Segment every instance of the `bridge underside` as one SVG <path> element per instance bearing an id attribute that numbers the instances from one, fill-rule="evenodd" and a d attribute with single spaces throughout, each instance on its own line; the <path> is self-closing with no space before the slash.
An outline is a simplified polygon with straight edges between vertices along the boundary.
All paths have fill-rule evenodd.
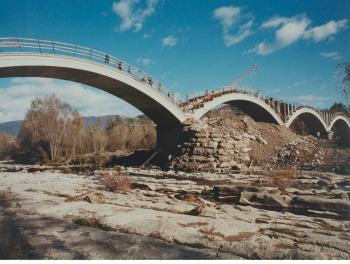
<path id="1" fill-rule="evenodd" d="M 247 114 L 257 122 L 261 122 L 279 124 L 276 120 L 270 113 L 260 106 L 259 105 L 252 102 L 240 100 L 236 100 L 234 101 L 228 102 L 229 105 L 237 108 L 243 112 Z"/>
<path id="2" fill-rule="evenodd" d="M 335 142 L 341 146 L 345 147 L 349 147 L 350 145 L 350 129 L 348 126 L 345 121 L 340 119 L 335 122 L 332 128 L 333 133 L 334 133 L 333 137 Z"/>
<path id="3" fill-rule="evenodd" d="M 322 138 L 327 138 L 327 132 L 321 121 L 314 115 L 310 113 L 303 113 L 298 116 L 291 124 L 289 128 L 291 129 L 298 134 L 307 135 L 312 135 L 316 137 L 320 136 Z"/>
<path id="4" fill-rule="evenodd" d="M 72 68 L 68 68 L 44 66 L 17 66 L 15 67 L 0 68 L 0 77 L 40 77 L 58 79 L 76 82 L 94 87 L 100 89 L 118 97 L 119 98 L 129 103 L 138 109 L 146 115 L 159 126 L 164 127 L 171 127 L 180 125 L 180 122 L 177 118 L 158 102 L 142 92 L 120 81 L 113 78 L 96 73 Z"/>

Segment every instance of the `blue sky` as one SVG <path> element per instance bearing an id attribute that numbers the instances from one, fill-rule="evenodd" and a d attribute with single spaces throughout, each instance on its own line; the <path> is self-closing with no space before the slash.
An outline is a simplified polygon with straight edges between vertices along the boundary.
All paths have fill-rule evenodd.
<path id="1" fill-rule="evenodd" d="M 166 87 L 183 96 L 229 84 L 240 77 L 254 62 L 259 67 L 241 83 L 269 95 L 296 102 L 305 103 L 319 107 L 328 107 L 335 101 L 343 101 L 333 76 L 337 64 L 350 60 L 350 0 L 266 1 L 160 0 L 116 0 L 112 1 L 80 0 L 53 0 L 49 1 L 31 0 L 0 0 L 0 36 L 15 36 L 55 40 L 70 43 L 75 43 L 107 52 L 145 70 L 164 83 Z M 21 118 L 33 97 L 57 91 L 58 95 L 66 99 L 85 115 L 98 115 L 115 113 L 132 115 L 138 112 L 117 99 L 97 90 L 71 83 L 60 81 L 29 79 L 1 79 L 0 84 L 0 122 Z M 63 87 L 69 90 L 71 86 L 75 87 L 77 96 L 76 100 L 65 94 Z M 90 101 L 80 102 L 81 93 L 88 93 Z M 4 101 L 16 100 L 18 107 L 14 107 Z M 94 109 L 87 106 L 95 100 L 101 104 L 96 103 Z"/>

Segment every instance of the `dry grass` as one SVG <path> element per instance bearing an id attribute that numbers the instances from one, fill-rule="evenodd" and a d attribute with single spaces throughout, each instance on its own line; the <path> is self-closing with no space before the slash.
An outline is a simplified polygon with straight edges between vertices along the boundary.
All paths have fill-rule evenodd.
<path id="1" fill-rule="evenodd" d="M 191 227 L 204 226 L 209 224 L 207 222 L 203 222 L 197 221 L 199 222 L 182 223 L 178 223 L 179 226 L 186 227 Z"/>
<path id="2" fill-rule="evenodd" d="M 256 233 L 250 232 L 241 232 L 237 235 L 225 236 L 224 239 L 225 240 L 229 242 L 240 241 L 245 240 L 243 239 L 247 239 L 253 236 Z"/>
<path id="3" fill-rule="evenodd" d="M 215 231 L 214 227 L 208 228 L 210 227 L 204 226 L 203 228 L 199 229 L 200 232 L 204 234 L 208 237 L 212 236 L 221 237 L 221 238 L 225 236 L 219 232 Z"/>
<path id="4" fill-rule="evenodd" d="M 281 243 L 277 243 L 275 246 L 276 249 L 295 249 L 297 248 L 293 245 Z"/>
<path id="5" fill-rule="evenodd" d="M 194 194 L 185 192 L 181 192 L 181 193 L 175 195 L 174 197 L 177 199 L 186 201 L 192 203 L 201 203 L 201 200 Z"/>
<path id="6" fill-rule="evenodd" d="M 264 223 L 269 223 L 269 221 L 265 219 L 261 218 L 256 218 L 255 221 L 255 223 L 261 224 L 260 223 L 266 224 Z"/>
<path id="7" fill-rule="evenodd" d="M 79 225 L 92 227 L 108 231 L 113 230 L 101 222 L 101 218 L 96 217 L 93 213 L 93 215 L 77 216 L 65 216 L 64 218 L 68 220 L 70 220 L 74 223 Z"/>
<path id="8" fill-rule="evenodd" d="M 291 187 L 295 184 L 298 172 L 296 167 L 292 166 L 290 166 L 281 170 L 277 170 L 271 171 L 270 175 L 271 179 L 271 183 L 279 189 L 280 191 L 285 192 L 286 189 Z"/>
<path id="9" fill-rule="evenodd" d="M 13 195 L 10 188 L 6 189 L 8 190 L 0 191 L 0 206 L 8 207 L 10 206 L 12 201 L 13 201 Z"/>
<path id="10" fill-rule="evenodd" d="M 82 201 L 82 200 L 86 201 L 90 203 L 94 203 L 101 204 L 105 203 L 105 200 L 103 194 L 95 192 L 87 192 L 74 196 L 70 196 L 64 200 L 66 201 L 64 202 L 69 202 Z"/>
<path id="11" fill-rule="evenodd" d="M 118 171 L 104 175 L 102 175 L 100 181 L 103 186 L 104 186 L 105 190 L 112 192 L 122 192 L 124 193 L 129 192 L 132 186 L 132 182 L 128 176 L 128 174 L 124 172 Z"/>

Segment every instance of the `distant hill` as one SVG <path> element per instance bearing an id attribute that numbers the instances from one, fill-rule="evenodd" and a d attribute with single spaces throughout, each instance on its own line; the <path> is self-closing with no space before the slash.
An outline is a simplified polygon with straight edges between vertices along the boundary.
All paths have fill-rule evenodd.
<path id="1" fill-rule="evenodd" d="M 16 136 L 17 136 L 20 130 L 23 120 L 17 120 L 19 121 L 15 121 L 0 123 L 0 132 L 10 134 Z M 96 116 L 83 117 L 83 121 L 86 126 L 92 126 L 96 124 L 99 118 L 102 119 L 104 126 L 108 126 L 107 125 L 110 119 L 114 119 L 118 115 L 106 115 L 108 116 L 94 117 Z M 142 118 L 142 116 L 137 116 L 139 117 L 134 117 L 137 118 Z"/>
<path id="2" fill-rule="evenodd" d="M 17 120 L 19 121 L 14 121 L 2 123 L 0 123 L 0 132 L 9 134 L 14 135 L 16 136 L 18 133 L 21 127 L 23 120 Z"/>

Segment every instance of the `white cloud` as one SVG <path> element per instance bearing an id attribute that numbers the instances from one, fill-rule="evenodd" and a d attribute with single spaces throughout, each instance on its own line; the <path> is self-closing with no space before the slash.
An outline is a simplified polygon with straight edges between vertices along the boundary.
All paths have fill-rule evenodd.
<path id="1" fill-rule="evenodd" d="M 165 46 L 173 47 L 173 46 L 177 45 L 178 41 L 179 40 L 172 35 L 171 35 L 169 36 L 168 36 L 162 39 L 162 45 Z"/>
<path id="2" fill-rule="evenodd" d="M 223 28 L 224 29 L 229 30 L 234 24 L 238 19 L 240 14 L 240 8 L 232 6 L 224 6 L 214 10 L 214 17 L 218 19 L 220 22 Z"/>
<path id="3" fill-rule="evenodd" d="M 319 54 L 323 57 L 335 60 L 337 60 L 341 59 L 341 57 L 339 53 L 337 52 L 322 52 Z"/>
<path id="4" fill-rule="evenodd" d="M 327 39 L 331 36 L 332 36 L 336 34 L 341 30 L 347 28 L 348 20 L 346 19 L 341 19 L 343 20 L 335 21 L 333 20 L 321 26 L 315 27 L 306 31 L 304 37 L 307 39 L 312 39 L 316 42 L 319 42 Z"/>
<path id="5" fill-rule="evenodd" d="M 249 16 L 242 14 L 240 7 L 230 6 L 223 6 L 214 10 L 214 18 L 220 22 L 222 28 L 223 34 L 224 46 L 229 47 L 240 42 L 252 34 L 251 28 L 255 20 Z M 236 34 L 232 34 L 231 32 L 236 26 L 238 29 L 238 31 Z M 247 16 L 249 18 L 247 21 Z"/>
<path id="6" fill-rule="evenodd" d="M 290 19 L 282 17 L 276 17 L 267 21 L 262 24 L 261 28 L 273 28 L 280 27 L 275 33 L 275 38 L 274 42 L 270 43 L 263 42 L 257 45 L 255 49 L 256 53 L 262 55 L 266 55 L 278 50 L 282 49 L 288 46 L 302 38 L 307 27 L 311 22 L 306 16 L 302 15 L 300 16 L 296 16 Z"/>
<path id="7" fill-rule="evenodd" d="M 147 65 L 154 64 L 154 63 L 151 59 L 147 58 L 140 57 L 138 58 L 137 58 L 136 62 L 140 64 Z"/>
<path id="8" fill-rule="evenodd" d="M 261 28 L 275 28 L 281 25 L 282 24 L 286 23 L 288 20 L 289 19 L 285 17 L 275 16 L 264 22 L 260 27 Z"/>
<path id="9" fill-rule="evenodd" d="M 143 25 L 145 19 L 150 16 L 155 12 L 155 8 L 157 4 L 158 0 L 146 0 L 146 3 L 144 5 L 140 4 L 140 0 L 121 0 L 118 2 L 113 2 L 112 9 L 121 19 L 121 23 L 118 29 L 121 31 L 125 31 L 129 30 L 133 28 L 136 32 L 142 29 Z"/>
<path id="10" fill-rule="evenodd" d="M 112 95 L 102 91 L 72 82 L 41 78 L 14 78 L 8 87 L 0 87 L 0 122 L 4 122 L 23 119 L 26 112 L 30 106 L 31 101 L 37 97 L 42 97 L 53 94 L 62 100 L 69 103 L 72 107 L 76 109 L 84 116 L 93 116 L 113 114 L 118 114 L 128 116 L 134 116 L 140 114 L 140 112 L 129 104 Z"/>
<path id="11" fill-rule="evenodd" d="M 260 55 L 266 55 L 282 49 L 289 46 L 294 43 L 300 40 L 306 39 L 310 39 L 315 42 L 319 42 L 328 39 L 336 34 L 341 30 L 347 27 L 348 20 L 346 19 L 341 20 L 337 21 L 331 21 L 323 25 L 311 28 L 309 28 L 311 21 L 305 14 L 301 14 L 290 18 L 277 16 L 271 18 L 263 23 L 260 27 L 262 29 L 277 29 L 275 32 L 275 38 L 273 42 L 263 42 L 258 44 L 255 48 L 248 51 L 249 52 L 255 52 Z"/>
<path id="12" fill-rule="evenodd" d="M 306 102 L 304 103 L 317 102 L 315 103 L 320 102 L 331 101 L 334 99 L 327 97 L 312 95 L 301 95 L 303 96 L 298 96 L 293 98 L 299 101 Z"/>

